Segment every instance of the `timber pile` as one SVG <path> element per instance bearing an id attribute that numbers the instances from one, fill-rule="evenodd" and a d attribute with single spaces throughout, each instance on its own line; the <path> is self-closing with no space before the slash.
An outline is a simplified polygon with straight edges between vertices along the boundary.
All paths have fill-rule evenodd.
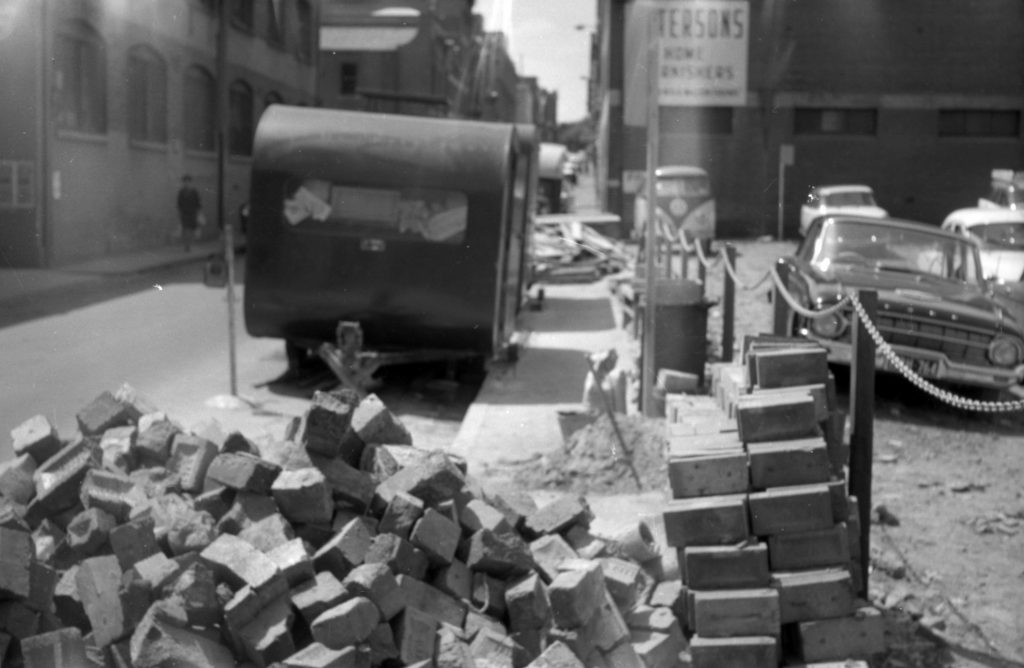
<path id="1" fill-rule="evenodd" d="M 65 441 L 44 416 L 33 417 L 11 432 L 16 458 L 0 467 L 0 663 L 33 668 L 58 666 L 161 667 L 277 666 L 290 668 L 395 666 L 571 668 L 575 666 L 671 668 L 685 644 L 676 616 L 683 610 L 682 585 L 676 580 L 660 582 L 660 558 L 643 523 L 626 535 L 606 540 L 590 534 L 591 511 L 582 497 L 565 496 L 539 508 L 525 493 L 497 494 L 466 475 L 464 463 L 445 454 L 414 448 L 408 431 L 374 394 L 362 399 L 347 391 L 316 393 L 304 417 L 291 423 L 285 441 L 254 443 L 240 433 L 224 433 L 213 425 L 189 433 L 125 389 L 103 393 L 77 414 L 79 432 Z"/>
<path id="2" fill-rule="evenodd" d="M 712 396 L 669 394 L 666 399 L 669 452 L 668 475 L 673 498 L 664 512 L 668 546 L 676 548 L 687 602 L 684 624 L 694 668 L 740 665 L 755 668 L 783 665 L 839 665 L 830 662 L 864 659 L 885 649 L 880 613 L 862 599 L 860 535 L 856 498 L 847 495 L 848 446 L 843 443 L 845 416 L 836 409 L 834 382 L 828 371 L 825 349 L 805 341 L 763 336 L 747 340 L 744 362 L 712 367 Z M 867 666 L 859 661 L 840 665 Z"/>

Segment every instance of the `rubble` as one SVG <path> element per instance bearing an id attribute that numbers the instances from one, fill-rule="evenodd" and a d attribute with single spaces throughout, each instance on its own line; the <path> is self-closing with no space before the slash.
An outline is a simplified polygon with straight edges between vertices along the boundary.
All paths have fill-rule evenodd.
<path id="1" fill-rule="evenodd" d="M 374 394 L 362 400 L 344 391 L 318 394 L 284 441 L 255 442 L 210 424 L 189 432 L 124 389 L 103 393 L 76 414 L 80 432 L 63 439 L 43 416 L 32 417 L 11 433 L 16 459 L 0 467 L 0 660 L 16 665 L 135 666 L 399 666 L 635 666 L 667 668 L 678 665 L 687 641 L 677 620 L 686 600 L 677 582 L 661 581 L 660 551 L 643 525 L 614 538 L 591 534 L 592 513 L 584 497 L 569 493 L 540 508 L 525 493 L 498 493 L 466 474 L 465 462 L 445 453 L 417 449 L 402 422 Z"/>

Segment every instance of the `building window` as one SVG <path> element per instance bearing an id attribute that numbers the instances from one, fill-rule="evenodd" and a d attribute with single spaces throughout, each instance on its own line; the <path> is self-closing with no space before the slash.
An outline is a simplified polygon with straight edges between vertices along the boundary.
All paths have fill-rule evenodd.
<path id="1" fill-rule="evenodd" d="M 0 207 L 11 208 L 30 208 L 35 206 L 35 164 L 28 161 L 14 161 L 2 160 L 0 164 Z"/>
<path id="2" fill-rule="evenodd" d="M 57 124 L 61 129 L 94 134 L 105 134 L 107 129 L 106 106 L 106 60 L 105 45 L 96 33 L 83 24 L 69 24 L 56 38 L 56 58 L 54 76 L 57 110 Z"/>
<path id="3" fill-rule="evenodd" d="M 939 116 L 938 133 L 940 137 L 1017 137 L 1020 132 L 1020 112 L 1016 110 L 939 110 Z"/>
<path id="4" fill-rule="evenodd" d="M 212 152 L 216 150 L 215 138 L 216 118 L 216 105 L 214 77 L 205 69 L 199 66 L 190 66 L 186 72 L 185 77 L 184 106 L 183 110 L 185 126 L 185 147 L 191 150 Z"/>
<path id="5" fill-rule="evenodd" d="M 249 85 L 242 81 L 234 81 L 229 90 L 229 149 L 231 154 L 248 156 L 252 154 L 254 128 L 253 115 L 253 93 Z"/>
<path id="6" fill-rule="evenodd" d="M 796 108 L 794 116 L 794 133 L 801 135 L 867 135 L 874 136 L 877 132 L 877 110 L 873 109 L 802 108 Z"/>
<path id="7" fill-rule="evenodd" d="M 341 63 L 340 78 L 340 93 L 343 95 L 352 95 L 356 94 L 358 87 L 358 64 L 350 62 Z"/>
<path id="8" fill-rule="evenodd" d="M 729 107 L 682 107 L 672 110 L 670 119 L 666 119 L 665 127 L 666 131 L 688 134 L 731 134 L 733 123 L 733 109 Z"/>
<path id="9" fill-rule="evenodd" d="M 252 32 L 254 25 L 254 4 L 253 0 L 231 0 L 230 12 L 232 23 L 238 27 L 248 31 Z"/>
<path id="10" fill-rule="evenodd" d="M 166 102 L 167 69 L 164 61 L 153 49 L 143 46 L 135 46 L 128 53 L 128 84 L 127 103 L 129 136 L 132 140 L 159 143 L 167 143 Z"/>
<path id="11" fill-rule="evenodd" d="M 312 7 L 308 0 L 299 0 L 297 5 L 298 37 L 298 42 L 296 46 L 296 54 L 302 61 L 311 61 L 315 45 L 314 34 L 314 20 Z"/>
<path id="12" fill-rule="evenodd" d="M 270 44 L 280 47 L 284 47 L 285 43 L 285 36 L 287 31 L 286 24 L 286 8 L 284 3 L 272 0 L 266 3 L 267 31 L 267 39 Z"/>

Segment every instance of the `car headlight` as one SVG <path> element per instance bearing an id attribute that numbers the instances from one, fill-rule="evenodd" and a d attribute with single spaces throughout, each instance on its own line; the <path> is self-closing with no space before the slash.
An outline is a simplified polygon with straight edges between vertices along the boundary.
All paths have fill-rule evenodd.
<path id="1" fill-rule="evenodd" d="M 840 337 L 845 331 L 848 325 L 846 318 L 840 312 L 834 312 L 827 315 L 811 319 L 810 324 L 810 329 L 814 334 L 823 338 L 827 338 L 832 339 Z"/>
<path id="2" fill-rule="evenodd" d="M 1007 337 L 996 337 L 989 346 L 988 353 L 989 360 L 995 364 L 1001 366 L 1013 366 L 1019 363 L 1022 357 L 1022 351 L 1020 342 L 1015 339 Z"/>

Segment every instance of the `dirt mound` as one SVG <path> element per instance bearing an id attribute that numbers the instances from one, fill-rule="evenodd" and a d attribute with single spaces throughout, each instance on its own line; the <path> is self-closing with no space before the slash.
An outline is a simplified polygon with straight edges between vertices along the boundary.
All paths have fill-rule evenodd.
<path id="1" fill-rule="evenodd" d="M 604 414 L 591 423 L 574 432 L 567 441 L 563 450 L 537 457 L 528 461 L 509 464 L 505 474 L 510 477 L 516 486 L 525 489 L 549 489 L 584 494 L 614 494 L 667 489 L 666 441 L 664 420 L 646 418 L 639 415 L 616 415 L 616 423 L 628 450 L 632 453 L 631 461 L 641 484 L 639 488 L 629 466 L 629 462 L 610 419 Z"/>

